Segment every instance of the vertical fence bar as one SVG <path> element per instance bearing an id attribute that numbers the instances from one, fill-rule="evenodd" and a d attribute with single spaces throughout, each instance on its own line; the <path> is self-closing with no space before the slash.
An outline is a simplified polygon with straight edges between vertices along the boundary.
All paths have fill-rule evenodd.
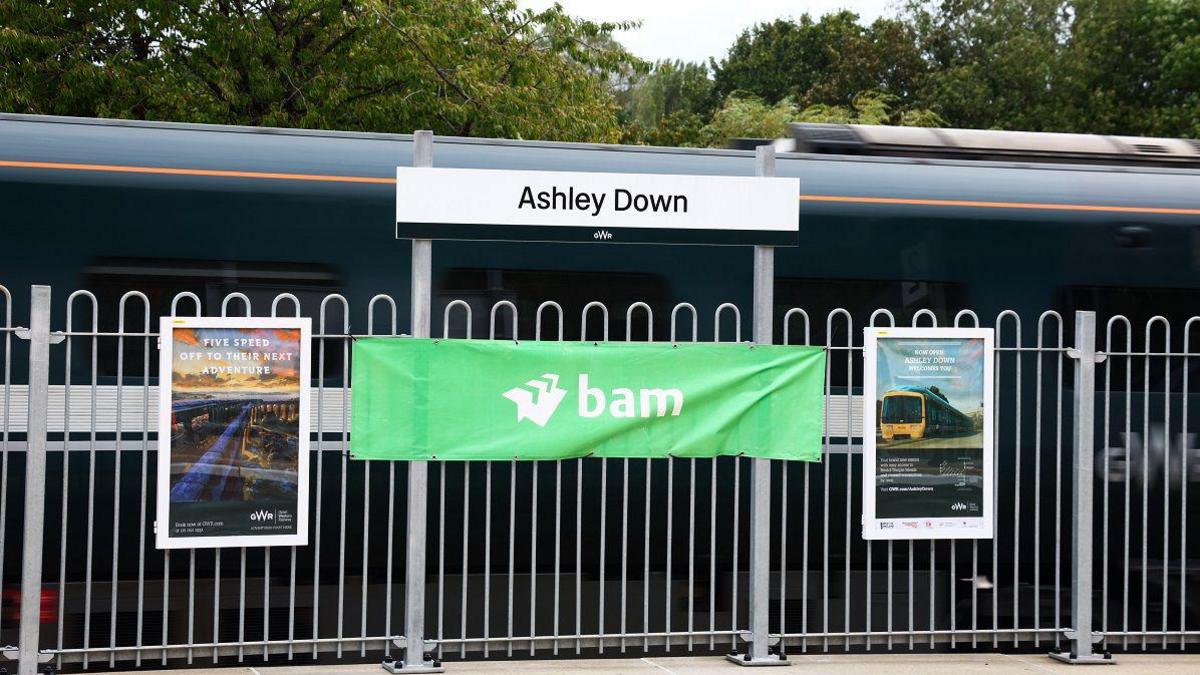
<path id="1" fill-rule="evenodd" d="M 1071 541 L 1074 570 L 1071 587 L 1071 610 L 1073 629 L 1065 634 L 1071 645 L 1069 654 L 1051 653 L 1052 658 L 1069 663 L 1103 663 L 1110 660 L 1093 653 L 1092 646 L 1095 638 L 1092 629 L 1093 504 L 1094 456 L 1095 365 L 1103 357 L 1096 354 L 1095 312 L 1076 312 L 1075 347 L 1067 353 L 1075 360 L 1073 484 L 1072 491 L 1073 528 Z"/>
<path id="2" fill-rule="evenodd" d="M 149 397 L 150 377 L 150 332 L 151 308 L 148 300 L 144 298 L 143 337 L 142 417 L 141 432 L 141 484 L 139 518 L 137 595 L 136 644 L 138 648 L 135 659 L 135 666 L 142 666 L 142 651 L 144 634 L 145 582 L 145 551 L 147 515 L 149 443 L 148 431 L 151 425 L 149 417 L 150 411 Z M 63 459 L 65 468 L 68 458 L 69 434 L 64 434 L 64 446 Z M 62 490 L 68 489 L 65 482 Z M 165 613 L 162 620 L 166 623 Z M 164 578 L 167 573 L 164 566 Z"/>
<path id="3" fill-rule="evenodd" d="M 50 286 L 33 286 L 31 293 L 31 310 L 29 336 L 29 388 L 22 561 L 21 598 L 19 629 L 19 675 L 36 675 L 38 663 L 45 498 L 47 426 L 51 297 Z"/>
<path id="4" fill-rule="evenodd" d="M 1187 519 L 1188 511 L 1187 504 L 1189 473 L 1189 454 L 1192 448 L 1188 440 L 1188 409 L 1190 353 L 1190 331 L 1194 322 L 1200 321 L 1200 318 L 1194 316 L 1185 323 L 1183 331 L 1183 363 L 1181 441 L 1180 453 L 1181 513 L 1181 521 L 1179 529 L 1181 565 L 1179 571 L 1180 596 L 1179 611 L 1179 646 L 1181 651 L 1185 650 L 1188 642 L 1186 624 L 1187 606 L 1186 595 L 1188 569 L 1187 560 Z M 1107 588 L 1107 577 L 1104 586 Z M 1105 477 L 1107 489 L 1107 474 Z"/>
<path id="5" fill-rule="evenodd" d="M 3 553 L 6 549 L 7 537 L 6 525 L 7 519 L 7 505 L 9 466 L 9 447 L 12 401 L 12 339 L 14 334 L 12 320 L 12 297 L 6 286 L 0 285 L 0 296 L 4 302 L 3 322 L 0 326 L 0 330 L 3 334 L 3 360 L 0 364 L 0 396 L 3 400 L 3 405 L 0 409 L 0 579 L 3 579 Z M 4 605 L 2 594 L 0 594 L 0 612 Z"/>
<path id="6" fill-rule="evenodd" d="M 409 464 L 408 483 L 406 583 L 405 590 L 405 634 L 406 642 L 404 663 L 406 667 L 431 667 L 434 663 L 425 659 L 424 640 L 425 578 L 428 476 L 428 466 L 426 461 L 414 461 Z M 432 242 L 428 240 L 412 240 L 411 312 L 411 334 L 417 338 L 430 338 L 431 310 L 431 270 Z M 432 167 L 433 136 L 431 131 L 419 131 L 414 134 L 413 147 L 413 167 Z"/>
<path id="7" fill-rule="evenodd" d="M 749 525 L 749 566 L 748 583 L 749 609 L 748 614 L 750 636 L 745 654 L 731 659 L 744 664 L 766 664 L 782 662 L 778 655 L 770 655 L 769 632 L 771 496 L 771 464 L 768 458 L 751 458 L 751 491 Z M 774 248 L 766 246 L 754 246 L 753 253 L 753 333 L 756 344 L 769 344 L 773 343 L 774 283 Z M 774 176 L 776 160 L 774 146 L 763 145 L 756 148 L 756 175 L 762 177 Z M 735 567 L 733 584 L 737 584 L 738 571 Z M 736 620 L 737 608 L 736 603 L 732 610 Z"/>

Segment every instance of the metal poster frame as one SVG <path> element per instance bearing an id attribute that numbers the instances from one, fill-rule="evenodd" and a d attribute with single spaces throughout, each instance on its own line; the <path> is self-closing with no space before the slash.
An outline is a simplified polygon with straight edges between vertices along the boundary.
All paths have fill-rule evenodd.
<path id="1" fill-rule="evenodd" d="M 994 537 L 995 506 L 994 389 L 994 330 L 990 328 L 915 328 L 871 327 L 864 330 L 864 364 L 862 407 L 863 479 L 863 498 L 862 536 L 866 540 L 989 539 Z M 983 343 L 982 366 L 982 483 L 981 516 L 914 516 L 879 518 L 877 510 L 877 493 L 878 465 L 876 391 L 880 340 L 912 338 L 931 341 L 946 340 L 982 339 Z"/>
<path id="2" fill-rule="evenodd" d="M 160 330 L 158 422 L 158 457 L 157 461 L 155 540 L 157 549 L 176 549 L 280 546 L 307 546 L 309 529 L 310 379 L 311 317 L 196 317 L 162 316 L 160 320 Z M 298 329 L 300 333 L 298 360 L 300 386 L 298 408 L 298 422 L 296 532 L 292 534 L 193 536 L 171 536 L 169 527 L 172 399 L 172 371 L 174 336 L 175 328 L 276 329 Z"/>

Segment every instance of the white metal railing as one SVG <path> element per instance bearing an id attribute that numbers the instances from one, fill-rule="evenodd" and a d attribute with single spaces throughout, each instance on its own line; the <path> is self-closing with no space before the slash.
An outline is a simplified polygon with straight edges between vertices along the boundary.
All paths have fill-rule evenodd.
<path id="1" fill-rule="evenodd" d="M 44 409 L 47 468 L 41 589 L 56 593 L 56 623 L 37 646 L 67 664 L 234 658 L 239 661 L 321 655 L 355 659 L 389 652 L 404 623 L 404 600 L 417 593 L 426 608 L 424 626 L 437 658 L 663 648 L 673 651 L 725 649 L 748 629 L 750 461 L 741 458 L 429 463 L 425 585 L 405 585 L 404 528 L 407 468 L 404 464 L 348 460 L 348 393 L 327 372 L 352 373 L 347 346 L 352 307 L 339 298 L 323 305 L 314 342 L 314 519 L 311 546 L 289 549 L 158 551 L 148 546 L 153 514 L 143 496 L 153 485 L 153 372 L 140 353 L 122 361 L 122 386 L 95 384 L 97 357 L 129 344 L 153 350 L 153 334 L 140 325 L 105 335 L 70 318 L 91 300 L 79 294 L 67 310 L 61 345 L 48 345 L 50 364 L 70 378 L 48 386 L 42 405 L 29 407 L 28 354 L 11 318 L 3 327 L 0 390 L 0 509 L 0 562 L 17 547 L 15 518 L 24 514 L 11 497 L 24 486 L 30 415 Z M 1007 645 L 1062 645 L 1083 600 L 1098 607 L 1093 625 L 1111 648 L 1191 644 L 1200 633 L 1192 628 L 1196 583 L 1189 578 L 1195 545 L 1187 536 L 1188 485 L 1196 474 L 1188 373 L 1192 322 L 1172 339 L 1161 319 L 1140 332 L 1118 317 L 1108 323 L 1095 384 L 1096 536 L 1071 543 L 1080 478 L 1072 475 L 1078 394 L 1063 320 L 1052 311 L 1030 319 L 1009 311 L 979 323 L 997 327 L 997 538 L 992 541 L 867 543 L 857 536 L 861 455 L 843 451 L 860 433 L 861 318 L 839 309 L 810 326 L 793 312 L 787 341 L 826 344 L 831 369 L 847 379 L 830 381 L 827 396 L 827 453 L 823 464 L 775 462 L 769 506 L 776 515 L 770 571 L 770 635 L 787 651 Z M 695 306 L 638 307 L 635 320 L 666 320 L 654 337 L 692 336 L 700 320 L 728 340 L 736 306 L 696 310 Z M 631 308 L 592 303 L 582 316 L 564 317 L 594 338 Z M 367 332 L 396 332 L 395 303 L 381 295 L 371 302 Z M 461 337 L 469 303 L 451 303 L 433 333 Z M 532 339 L 562 336 L 556 305 L 541 303 Z M 1080 550 L 1097 562 L 1095 586 L 1071 590 Z M 516 305 L 505 301 L 489 308 L 491 338 Z M 0 624 L 0 642 L 18 643 L 16 625 Z M 880 310 L 865 323 L 892 323 L 892 314 Z M 64 430 L 70 432 L 70 459 L 62 456 Z M 974 314 L 960 313 L 960 325 L 974 324 Z M 143 301 L 133 295 L 117 312 Z M 0 596 L 0 615 L 14 601 Z"/>

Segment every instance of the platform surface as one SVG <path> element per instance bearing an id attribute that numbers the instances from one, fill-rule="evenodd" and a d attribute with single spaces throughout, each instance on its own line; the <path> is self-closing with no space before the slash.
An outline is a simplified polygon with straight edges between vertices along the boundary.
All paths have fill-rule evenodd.
<path id="1" fill-rule="evenodd" d="M 789 672 L 843 675 L 972 675 L 978 674 L 1003 675 L 1033 673 L 1079 673 L 1081 668 L 1056 662 L 1043 655 L 1031 654 L 883 654 L 828 655 L 788 655 L 794 664 L 790 670 L 770 669 L 772 675 L 784 675 Z M 447 675 L 529 674 L 570 672 L 604 675 L 632 674 L 639 675 L 716 675 L 745 675 L 752 671 L 729 663 L 721 656 L 595 659 L 452 661 L 445 662 Z M 348 675 L 376 675 L 384 671 L 377 665 L 341 665 L 245 666 L 235 667 L 129 671 L 129 675 L 180 675 L 315 675 L 319 673 L 344 673 Z M 1200 654 L 1116 654 L 1116 667 L 1099 670 L 1084 668 L 1087 673 L 1136 673 L 1140 675 L 1176 675 L 1200 673 Z"/>

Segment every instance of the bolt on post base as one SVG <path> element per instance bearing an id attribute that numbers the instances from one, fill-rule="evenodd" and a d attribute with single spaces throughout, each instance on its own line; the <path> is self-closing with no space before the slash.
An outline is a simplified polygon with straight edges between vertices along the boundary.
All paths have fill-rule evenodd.
<path id="1" fill-rule="evenodd" d="M 439 660 L 427 660 L 422 663 L 417 663 L 410 665 L 401 660 L 389 658 L 384 659 L 381 665 L 383 670 L 390 673 L 444 673 L 444 668 Z"/>
<path id="2" fill-rule="evenodd" d="M 434 657 L 438 643 L 434 640 L 422 640 L 420 652 L 420 661 L 414 660 L 410 663 L 390 655 L 386 656 L 381 663 L 382 669 L 390 673 L 443 673 L 444 669 L 440 660 Z M 399 654 L 415 654 L 408 650 L 408 639 L 404 636 L 393 637 L 393 645 L 399 649 Z"/>
<path id="3" fill-rule="evenodd" d="M 1081 656 L 1073 652 L 1061 651 L 1059 652 L 1051 652 L 1047 655 L 1052 659 L 1061 662 L 1073 665 L 1115 665 L 1116 661 L 1109 652 L 1099 653 L 1093 653 Z"/>
<path id="4" fill-rule="evenodd" d="M 1090 642 L 1085 644 L 1079 637 L 1078 631 L 1067 630 L 1064 635 L 1072 646 L 1065 649 L 1057 649 L 1047 654 L 1050 658 L 1060 662 L 1075 665 L 1116 665 L 1111 653 L 1102 648 L 1103 636 L 1100 632 L 1092 632 L 1090 636 Z M 1101 645 L 1101 652 L 1093 651 L 1094 646 Z"/>
<path id="5" fill-rule="evenodd" d="M 731 653 L 726 655 L 727 660 L 740 666 L 751 667 L 782 666 L 790 666 L 791 662 L 784 657 L 777 654 L 770 654 L 765 657 L 753 658 L 748 654 Z"/>

